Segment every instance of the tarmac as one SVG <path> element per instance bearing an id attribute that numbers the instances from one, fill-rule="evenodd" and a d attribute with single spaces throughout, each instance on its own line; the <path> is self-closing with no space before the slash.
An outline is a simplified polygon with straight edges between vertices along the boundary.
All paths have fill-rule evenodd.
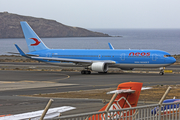
<path id="1" fill-rule="evenodd" d="M 15 114 L 29 112 L 44 109 L 47 103 L 50 98 L 42 98 L 24 97 L 18 95 L 27 95 L 36 94 L 51 93 L 60 92 L 77 91 L 97 89 L 112 88 L 116 88 L 120 83 L 132 81 L 133 82 L 142 82 L 143 86 L 164 85 L 173 85 L 180 84 L 179 77 L 180 79 L 180 74 L 176 74 L 170 73 L 161 76 L 157 73 L 114 73 L 100 74 L 93 72 L 89 75 L 83 75 L 78 71 L 32 71 L 12 70 L 14 71 L 6 70 L 0 70 L 0 114 Z M 54 101 L 51 107 L 70 106 L 76 107 L 76 109 L 62 114 L 64 115 L 75 114 L 79 113 L 92 112 L 97 111 L 105 105 L 102 102 L 102 100 L 88 99 L 70 99 L 58 98 L 54 98 L 53 97 Z M 32 66 L 24 62 L 24 65 L 20 64 L 19 66 L 24 66 L 28 67 Z M 9 63 L 4 64 L 0 63 L 1 67 L 3 66 L 12 65 L 12 63 L 8 64 Z M 173 66 L 168 69 L 179 69 L 178 66 Z M 33 66 L 37 68 L 41 65 L 34 64 Z M 15 64 L 16 68 L 18 65 Z"/>

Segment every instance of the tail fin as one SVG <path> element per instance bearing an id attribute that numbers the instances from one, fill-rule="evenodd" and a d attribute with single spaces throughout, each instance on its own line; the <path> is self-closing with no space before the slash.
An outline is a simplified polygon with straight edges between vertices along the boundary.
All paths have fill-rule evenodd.
<path id="1" fill-rule="evenodd" d="M 42 41 L 38 36 L 29 25 L 27 22 L 23 21 L 20 22 L 25 38 L 28 46 L 29 52 L 31 52 L 41 50 L 48 49 L 48 48 Z"/>
<path id="2" fill-rule="evenodd" d="M 114 101 L 109 110 L 121 109 L 123 108 L 136 107 L 138 102 L 139 96 L 141 91 L 142 85 L 142 83 L 134 82 L 126 82 L 128 83 L 123 83 L 118 85 L 117 90 L 121 90 L 123 92 L 119 94 L 118 94 Z M 130 90 L 128 89 L 133 90 L 134 90 L 134 93 L 125 92 L 126 90 Z M 106 105 L 101 109 L 98 111 L 104 111 L 108 104 Z"/>
<path id="3" fill-rule="evenodd" d="M 138 102 L 139 96 L 141 91 L 142 85 L 144 83 L 132 82 L 125 82 L 127 83 L 123 83 L 118 85 L 117 90 L 110 92 L 108 93 L 117 93 L 117 96 L 111 105 L 109 109 L 110 110 L 116 110 L 126 108 L 136 107 Z M 121 115 L 122 114 L 117 112 L 118 116 L 127 116 L 131 115 L 136 111 L 130 111 L 126 113 Z M 100 120 L 103 120 L 104 119 L 104 115 L 95 115 L 97 116 L 92 116 L 92 117 L 88 119 L 90 120 L 96 118 L 100 118 Z M 109 103 L 107 104 L 102 108 L 98 111 L 105 111 L 108 106 L 108 104 L 111 104 Z M 108 117 L 112 117 L 109 113 Z"/>

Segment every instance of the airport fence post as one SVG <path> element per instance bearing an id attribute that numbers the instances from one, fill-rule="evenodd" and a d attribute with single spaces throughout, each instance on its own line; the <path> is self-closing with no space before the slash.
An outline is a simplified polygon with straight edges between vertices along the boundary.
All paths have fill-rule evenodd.
<path id="1" fill-rule="evenodd" d="M 108 120 L 108 112 L 105 112 L 105 120 Z"/>
<path id="2" fill-rule="evenodd" d="M 164 94 L 159 102 L 159 105 L 162 105 L 162 103 L 169 92 L 171 88 L 170 85 Z"/>
<path id="3" fill-rule="evenodd" d="M 108 112 L 110 107 L 114 101 L 118 94 L 119 93 L 115 93 L 109 103 L 105 110 L 107 112 Z"/>
<path id="4" fill-rule="evenodd" d="M 53 101 L 53 99 L 50 99 L 43 112 L 40 118 L 40 120 L 44 120 L 43 119 L 45 116 Z"/>
<path id="5" fill-rule="evenodd" d="M 119 93 L 115 93 L 111 99 L 105 110 L 106 114 L 105 112 L 105 120 L 109 119 L 108 118 L 108 113 L 109 109 L 116 98 L 118 94 Z"/>
<path id="6" fill-rule="evenodd" d="M 160 120 L 161 116 L 161 111 L 162 103 L 167 95 L 171 89 L 171 87 L 169 86 L 164 94 L 159 102 L 159 111 L 157 112 L 158 118 Z M 159 115 L 158 116 L 158 114 L 159 114 Z"/>

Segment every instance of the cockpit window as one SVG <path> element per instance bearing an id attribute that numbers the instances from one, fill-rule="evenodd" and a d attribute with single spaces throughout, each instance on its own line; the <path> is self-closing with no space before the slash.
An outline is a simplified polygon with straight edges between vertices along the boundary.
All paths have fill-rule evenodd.
<path id="1" fill-rule="evenodd" d="M 164 55 L 164 57 L 173 57 L 170 55 Z"/>

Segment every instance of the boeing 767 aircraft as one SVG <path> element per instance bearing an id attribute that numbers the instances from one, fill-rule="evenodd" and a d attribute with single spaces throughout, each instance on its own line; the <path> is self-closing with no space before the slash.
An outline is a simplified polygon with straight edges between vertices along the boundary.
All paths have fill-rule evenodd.
<path id="1" fill-rule="evenodd" d="M 123 70 L 131 70 L 135 68 L 162 68 L 170 65 L 177 61 L 176 60 L 176 59 L 166 52 L 158 50 L 134 50 L 114 49 L 110 42 L 109 45 L 110 49 L 94 49 L 90 50 L 82 49 L 49 49 L 38 36 L 29 25 L 27 22 L 23 21 L 21 22 L 20 23 L 26 40 L 28 47 L 29 51 L 28 53 L 24 53 L 15 43 L 15 45 L 21 55 L 25 57 L 43 62 L 52 64 L 60 66 L 75 67 L 84 67 L 84 70 L 81 71 L 81 74 L 91 74 L 91 71 L 95 71 L 101 73 L 107 73 L 109 67 L 110 68 L 119 68 Z M 163 75 L 164 74 L 163 69 L 161 69 L 159 74 Z"/>

